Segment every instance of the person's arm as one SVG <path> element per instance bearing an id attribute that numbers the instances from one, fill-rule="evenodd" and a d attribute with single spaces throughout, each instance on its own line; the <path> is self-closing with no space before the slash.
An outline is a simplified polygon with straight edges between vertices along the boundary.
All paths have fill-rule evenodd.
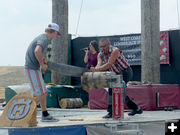
<path id="1" fill-rule="evenodd" d="M 47 60 L 44 56 L 43 58 L 42 51 L 42 46 L 41 45 L 37 45 L 34 52 L 37 60 L 38 60 L 38 61 L 40 65 L 43 70 L 43 72 L 46 72 L 47 68 Z"/>
<path id="2" fill-rule="evenodd" d="M 102 60 L 100 52 L 97 57 L 97 64 L 95 68 L 100 67 L 102 64 Z"/>
<path id="3" fill-rule="evenodd" d="M 88 53 L 89 53 L 88 49 L 85 50 L 84 63 L 87 63 L 88 61 Z"/>
<path id="4" fill-rule="evenodd" d="M 116 50 L 112 50 L 114 51 L 112 52 L 110 57 L 107 63 L 101 66 L 96 67 L 95 70 L 96 71 L 103 71 L 109 69 L 120 55 L 119 49 L 114 49 Z"/>
<path id="5" fill-rule="evenodd" d="M 96 67 L 92 67 L 91 66 L 90 71 L 95 72 L 95 68 L 97 68 L 101 66 L 102 64 L 102 59 L 100 55 L 102 54 L 99 53 L 97 57 L 97 63 Z"/>

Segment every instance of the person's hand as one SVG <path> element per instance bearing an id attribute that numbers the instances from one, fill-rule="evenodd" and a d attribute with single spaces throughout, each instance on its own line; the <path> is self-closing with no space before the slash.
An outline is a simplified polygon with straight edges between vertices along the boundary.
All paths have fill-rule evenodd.
<path id="1" fill-rule="evenodd" d="M 95 70 L 96 72 L 95 67 L 90 67 L 90 71 L 93 72 L 95 72 Z"/>
<path id="2" fill-rule="evenodd" d="M 86 52 L 84 53 L 88 53 L 89 51 L 87 47 L 84 51 Z"/>
<path id="3" fill-rule="evenodd" d="M 48 61 L 46 57 L 43 57 L 43 62 L 44 64 L 48 64 Z"/>
<path id="4" fill-rule="evenodd" d="M 41 66 L 41 70 L 42 69 L 44 74 L 45 74 L 48 67 L 48 65 L 43 63 Z"/>

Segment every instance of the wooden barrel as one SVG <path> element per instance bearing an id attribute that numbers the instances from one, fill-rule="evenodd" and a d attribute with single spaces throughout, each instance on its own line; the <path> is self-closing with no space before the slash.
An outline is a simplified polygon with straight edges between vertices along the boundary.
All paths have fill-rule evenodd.
<path id="1" fill-rule="evenodd" d="M 81 98 L 62 98 L 59 102 L 60 107 L 63 109 L 68 109 L 77 108 L 81 108 L 83 106 L 83 102 Z"/>
<path id="2" fill-rule="evenodd" d="M 117 75 L 113 72 L 85 72 L 81 77 L 81 83 L 83 88 L 110 88 L 117 84 L 122 83 L 122 75 Z"/>

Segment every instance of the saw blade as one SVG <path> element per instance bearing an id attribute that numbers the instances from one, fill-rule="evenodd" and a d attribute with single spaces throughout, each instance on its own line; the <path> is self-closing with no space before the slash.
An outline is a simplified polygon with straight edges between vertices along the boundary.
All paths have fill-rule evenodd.
<path id="1" fill-rule="evenodd" d="M 79 67 L 65 64 L 60 63 L 56 63 L 49 61 L 48 64 L 48 69 L 52 70 L 66 76 L 80 77 L 84 72 L 88 72 L 89 70 L 86 68 Z"/>

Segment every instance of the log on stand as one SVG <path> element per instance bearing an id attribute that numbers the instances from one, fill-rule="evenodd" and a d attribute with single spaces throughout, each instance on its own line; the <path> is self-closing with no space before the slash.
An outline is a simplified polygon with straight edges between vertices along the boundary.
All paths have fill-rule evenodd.
<path id="1" fill-rule="evenodd" d="M 122 75 L 117 75 L 113 72 L 84 72 L 82 76 L 81 77 L 81 83 L 83 88 L 113 88 L 111 87 L 119 83 L 123 80 L 122 77 Z"/>

